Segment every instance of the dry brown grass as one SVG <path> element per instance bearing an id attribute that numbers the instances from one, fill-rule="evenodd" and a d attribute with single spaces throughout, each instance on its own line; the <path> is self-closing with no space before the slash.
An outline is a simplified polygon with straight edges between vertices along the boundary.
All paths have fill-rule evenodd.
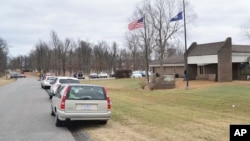
<path id="1" fill-rule="evenodd" d="M 9 79 L 5 77 L 1 77 L 0 80 L 0 87 L 7 84 L 11 83 L 15 81 L 14 79 Z"/>
<path id="2" fill-rule="evenodd" d="M 94 141 L 108 141 L 112 140 L 133 141 L 206 141 L 224 141 L 229 140 L 229 124 L 246 124 L 250 122 L 249 118 L 250 114 L 249 107 L 250 96 L 248 96 L 250 85 L 250 81 L 237 81 L 221 83 L 210 81 L 189 81 L 189 90 L 186 90 L 186 82 L 181 79 L 176 79 L 176 88 L 169 90 L 155 90 L 141 89 L 139 84 L 141 80 L 131 79 L 126 79 L 122 80 L 90 81 L 89 83 L 104 85 L 108 88 L 112 103 L 112 118 L 106 126 L 92 126 L 85 128 Z M 236 108 L 232 108 L 232 104 L 237 105 Z M 138 85 L 135 86 L 137 81 Z"/>

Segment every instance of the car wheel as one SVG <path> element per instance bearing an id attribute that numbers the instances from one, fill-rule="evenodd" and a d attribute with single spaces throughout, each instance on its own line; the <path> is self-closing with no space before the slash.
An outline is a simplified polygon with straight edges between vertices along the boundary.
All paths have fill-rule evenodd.
<path id="1" fill-rule="evenodd" d="M 55 116 L 55 114 L 51 105 L 51 116 Z"/>
<path id="2" fill-rule="evenodd" d="M 63 124 L 63 120 L 62 122 L 59 118 L 58 120 L 58 115 L 56 115 L 55 118 L 55 126 L 57 127 L 61 127 Z"/>
<path id="3" fill-rule="evenodd" d="M 107 123 L 107 120 L 102 120 L 104 121 L 99 121 L 99 124 L 104 125 L 108 124 Z"/>

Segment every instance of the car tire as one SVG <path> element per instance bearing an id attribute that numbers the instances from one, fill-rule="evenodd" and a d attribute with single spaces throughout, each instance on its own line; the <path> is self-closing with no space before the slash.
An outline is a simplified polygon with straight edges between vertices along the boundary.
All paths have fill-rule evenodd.
<path id="1" fill-rule="evenodd" d="M 51 116 L 55 116 L 55 114 L 51 105 Z"/>
<path id="2" fill-rule="evenodd" d="M 105 125 L 107 124 L 107 120 L 103 120 L 98 122 L 100 123 L 98 124 Z"/>
<path id="3" fill-rule="evenodd" d="M 62 122 L 59 118 L 58 120 L 58 115 L 55 115 L 55 126 L 57 127 L 61 127 L 63 124 L 63 120 Z"/>

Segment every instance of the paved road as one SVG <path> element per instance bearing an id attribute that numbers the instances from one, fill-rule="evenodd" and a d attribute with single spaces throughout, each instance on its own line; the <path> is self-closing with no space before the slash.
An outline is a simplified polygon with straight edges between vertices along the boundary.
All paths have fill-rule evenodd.
<path id="1" fill-rule="evenodd" d="M 24 79 L 19 79 L 15 82 L 11 84 L 0 87 L 0 141 L 76 141 L 68 129 L 64 127 L 57 128 L 54 124 L 54 117 L 50 116 L 50 100 L 46 92 L 41 89 L 40 82 L 35 79 L 29 78 L 22 78 Z"/>

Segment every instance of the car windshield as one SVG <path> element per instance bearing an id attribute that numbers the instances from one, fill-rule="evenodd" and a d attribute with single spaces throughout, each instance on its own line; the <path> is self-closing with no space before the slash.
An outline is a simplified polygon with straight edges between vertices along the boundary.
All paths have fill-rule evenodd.
<path id="1" fill-rule="evenodd" d="M 67 99 L 72 100 L 104 100 L 106 99 L 105 92 L 103 87 L 95 86 L 70 86 L 69 94 L 68 95 Z"/>
<path id="2" fill-rule="evenodd" d="M 80 81 L 79 80 L 71 79 L 61 79 L 58 81 L 62 84 L 67 83 L 80 83 Z"/>

